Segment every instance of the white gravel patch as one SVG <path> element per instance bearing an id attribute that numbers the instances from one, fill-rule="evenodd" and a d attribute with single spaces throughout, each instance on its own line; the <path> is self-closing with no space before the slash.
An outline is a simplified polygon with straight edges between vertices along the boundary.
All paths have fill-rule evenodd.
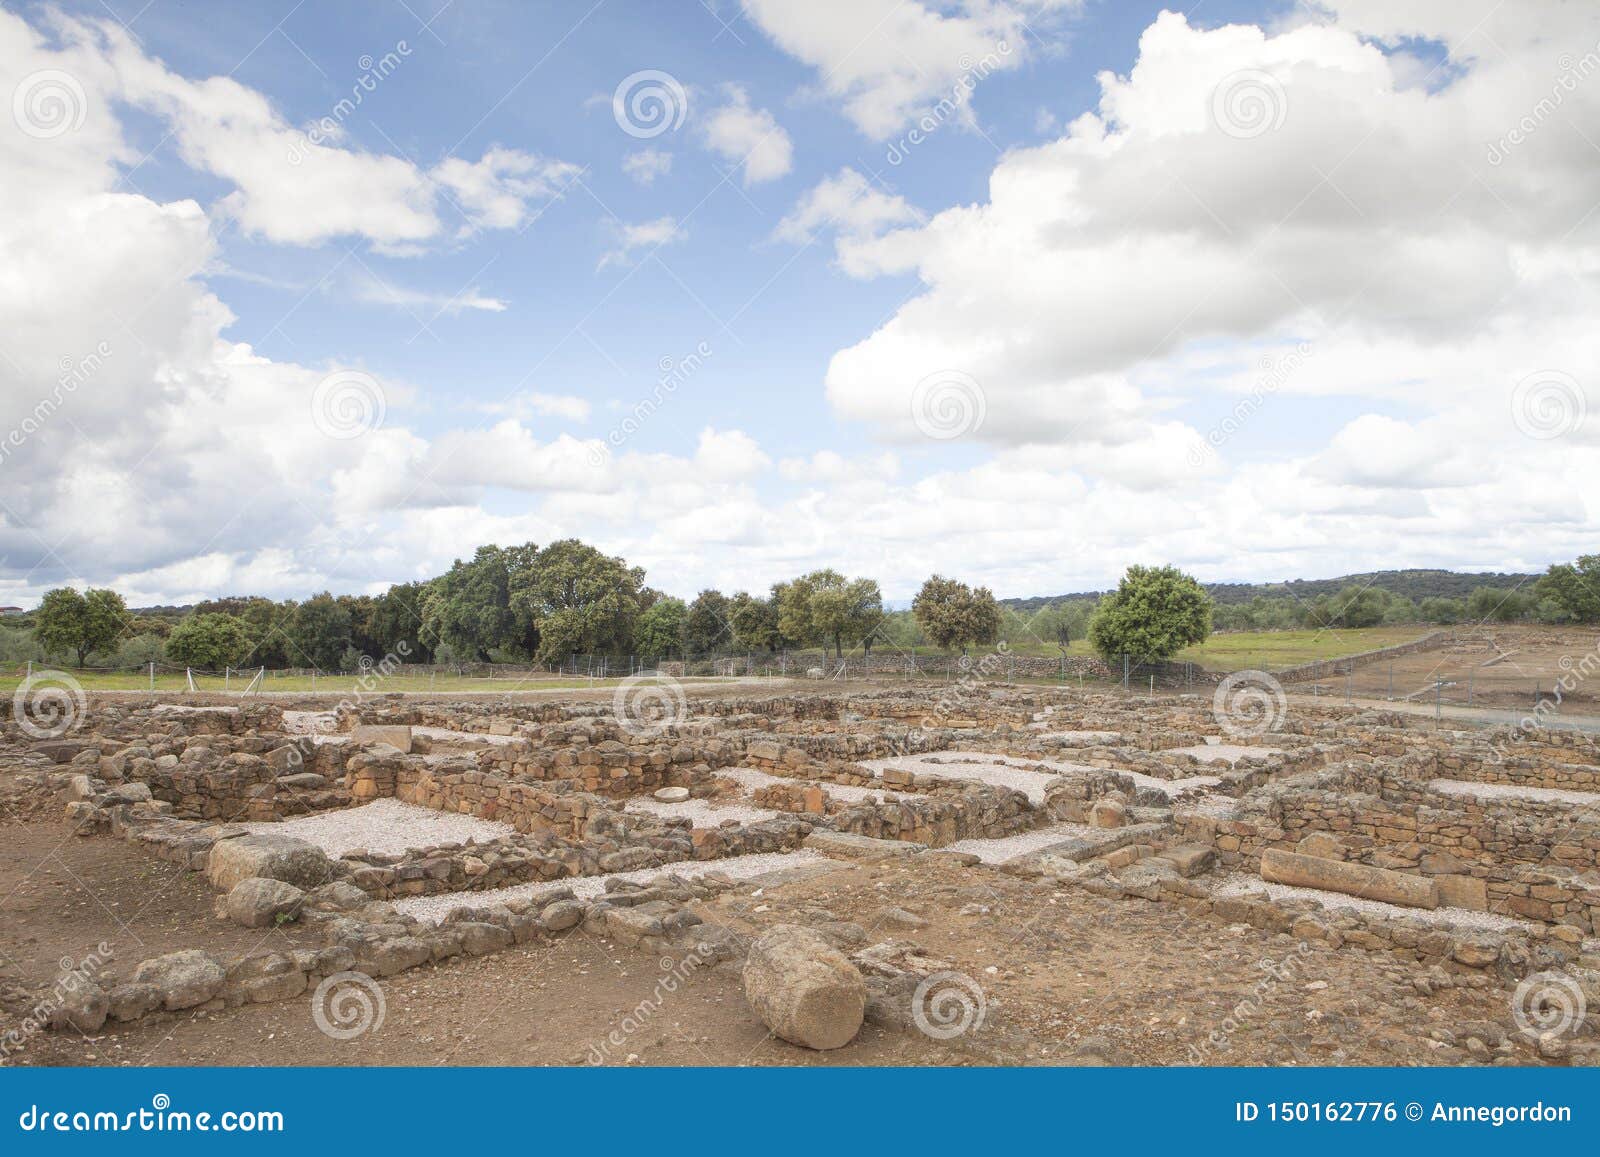
<path id="1" fill-rule="evenodd" d="M 785 814 L 776 810 L 760 808 L 734 803 L 722 803 L 699 799 L 695 799 L 674 803 L 645 798 L 628 800 L 624 810 L 672 818 L 688 817 L 696 828 L 715 828 L 730 820 L 746 823 L 755 823 Z"/>
<path id="2" fill-rule="evenodd" d="M 412 731 L 414 736 L 422 736 L 445 743 L 456 742 L 480 742 L 492 745 L 508 745 L 517 742 L 518 736 L 494 735 L 483 733 L 461 731 L 429 726 L 413 726 Z"/>
<path id="3" fill-rule="evenodd" d="M 1386 918 L 1411 917 L 1433 924 L 1462 926 L 1488 931 L 1502 931 L 1514 929 L 1531 929 L 1536 926 L 1530 922 L 1498 914 L 1457 908 L 1443 907 L 1431 910 L 1409 907 L 1322 890 L 1267 882 L 1245 875 L 1236 875 L 1221 882 L 1212 894 L 1219 897 L 1236 896 L 1252 891 L 1264 891 L 1274 899 L 1316 899 L 1328 910 L 1347 909 Z"/>
<path id="4" fill-rule="evenodd" d="M 334 712 L 324 712 L 285 710 L 281 714 L 286 734 L 309 735 L 321 734 L 333 731 L 336 725 L 336 716 Z"/>
<path id="5" fill-rule="evenodd" d="M 1121 732 L 1085 730 L 1063 730 L 1041 733 L 1039 739 L 1063 741 L 1069 746 L 1092 746 L 1115 745 L 1121 742 L 1123 737 Z"/>
<path id="6" fill-rule="evenodd" d="M 1208 795 L 1181 805 L 1180 810 L 1223 820 L 1233 819 L 1240 813 L 1240 802 L 1233 797 L 1218 795 Z"/>
<path id="7" fill-rule="evenodd" d="M 882 787 L 867 787 L 818 781 L 826 794 L 836 799 L 851 802 L 861 802 L 869 798 L 899 799 L 911 794 Z M 775 784 L 796 783 L 795 779 L 776 776 L 758 769 L 744 768 L 725 768 L 717 770 L 716 775 L 729 777 L 751 791 Z"/>
<path id="8" fill-rule="evenodd" d="M 403 853 L 411 848 L 425 849 L 448 843 L 464 843 L 469 839 L 483 843 L 516 833 L 510 825 L 455 813 L 449 813 L 385 798 L 357 807 L 271 823 L 258 822 L 241 825 L 251 832 L 287 835 L 313 843 L 335 857 L 360 849 L 385 853 Z"/>
<path id="9" fill-rule="evenodd" d="M 1537 802 L 1562 802 L 1580 805 L 1600 805 L 1600 793 L 1578 791 L 1567 789 L 1550 789 L 1517 785 L 1490 784 L 1444 779 L 1435 779 L 1428 784 L 1430 789 L 1446 794 L 1481 799 L 1518 799 Z"/>
<path id="10" fill-rule="evenodd" d="M 1001 838 L 975 838 L 958 841 L 939 850 L 977 855 L 983 863 L 999 864 L 1036 852 L 1041 849 L 1071 838 L 1084 838 L 1099 831 L 1087 825 L 1072 823 L 1063 823 L 1048 827 Z"/>
<path id="11" fill-rule="evenodd" d="M 1044 803 L 1045 789 L 1054 774 L 1037 772 L 995 761 L 1007 758 L 962 752 L 957 754 L 961 762 L 956 762 L 948 755 L 929 753 L 943 762 L 929 762 L 929 755 L 894 757 L 864 761 L 860 764 L 880 776 L 884 770 L 890 768 L 910 771 L 918 775 L 950 780 L 990 784 L 1022 791 L 1038 807 Z"/>
<path id="12" fill-rule="evenodd" d="M 1246 757 L 1261 758 L 1281 753 L 1282 749 L 1270 747 L 1226 744 L 1208 742 L 1201 745 L 1168 749 L 1164 749 L 1160 754 L 1190 755 L 1203 762 L 1224 761 L 1233 764 Z"/>
<path id="13" fill-rule="evenodd" d="M 735 879 L 744 879 L 770 872 L 817 863 L 828 859 L 815 851 L 803 850 L 789 853 L 763 853 L 705 861 L 682 861 L 605 876 L 583 877 L 525 884 L 482 892 L 463 892 L 403 898 L 392 902 L 401 914 L 436 924 L 458 907 L 479 910 L 495 907 L 510 900 L 527 900 L 568 887 L 580 900 L 592 900 L 604 894 L 606 880 L 612 878 L 640 884 L 666 873 L 692 879 L 716 871 Z"/>

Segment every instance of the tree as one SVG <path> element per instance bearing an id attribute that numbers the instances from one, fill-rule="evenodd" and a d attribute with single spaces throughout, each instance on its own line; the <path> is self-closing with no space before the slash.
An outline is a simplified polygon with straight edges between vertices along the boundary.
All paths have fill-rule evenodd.
<path id="1" fill-rule="evenodd" d="M 1138 661 L 1165 660 L 1183 648 L 1203 641 L 1211 631 L 1211 600 L 1197 580 L 1173 567 L 1149 567 L 1130 565 L 1115 591 L 1102 598 L 1088 629 L 1090 638 L 1097 651 L 1108 660 L 1125 653 Z"/>
<path id="2" fill-rule="evenodd" d="M 1461 600 L 1437 597 L 1430 597 L 1422 600 L 1418 607 L 1418 613 L 1422 622 L 1442 624 L 1453 624 L 1459 622 L 1465 613 Z"/>
<path id="3" fill-rule="evenodd" d="M 691 654 L 698 655 L 705 654 L 732 643 L 733 637 L 730 621 L 731 608 L 729 599 L 718 590 L 708 589 L 700 592 L 688 609 L 684 630 L 684 645 Z"/>
<path id="4" fill-rule="evenodd" d="M 34 617 L 35 637 L 47 651 L 69 650 L 75 652 L 77 667 L 84 667 L 89 653 L 110 649 L 121 635 L 128 617 L 123 599 L 114 591 L 102 588 L 92 588 L 81 594 L 72 588 L 62 587 L 46 592 Z"/>
<path id="5" fill-rule="evenodd" d="M 1586 624 L 1600 622 L 1600 554 L 1579 556 L 1574 563 L 1552 565 L 1538 583 L 1537 590 L 1540 597 L 1554 603 L 1566 617 L 1573 621 Z"/>
<path id="6" fill-rule="evenodd" d="M 532 543 L 515 547 L 481 546 L 470 561 L 456 560 L 449 571 L 432 581 L 421 608 L 424 635 L 431 648 L 446 643 L 455 654 L 490 662 L 492 649 L 503 649 L 530 656 L 537 650 L 539 642 L 531 608 L 512 609 L 512 588 L 526 586 L 539 549 Z"/>
<path id="7" fill-rule="evenodd" d="M 1511 589 L 1487 587 L 1478 587 L 1471 592 L 1465 603 L 1465 614 L 1468 619 L 1480 622 L 1514 622 L 1530 615 L 1538 602 L 1532 595 Z"/>
<path id="8" fill-rule="evenodd" d="M 969 644 L 990 645 L 999 637 L 1002 621 L 1001 611 L 991 591 L 982 587 L 975 589 L 956 580 L 934 575 L 927 579 L 913 601 L 913 613 L 924 634 L 937 646 L 944 650 L 959 646 L 964 654 Z"/>
<path id="9" fill-rule="evenodd" d="M 685 622 L 690 611 L 682 599 L 661 596 L 640 615 L 634 629 L 634 650 L 642 658 L 658 658 L 682 652 Z"/>
<path id="10" fill-rule="evenodd" d="M 296 606 L 286 628 L 292 658 L 318 669 L 338 670 L 342 666 L 352 639 L 350 613 L 346 606 L 326 591 Z"/>
<path id="11" fill-rule="evenodd" d="M 433 650 L 424 627 L 423 611 L 432 586 L 427 581 L 392 585 L 386 593 L 376 598 L 367 627 L 376 651 L 382 655 L 399 654 L 404 644 L 408 661 L 427 663 L 432 660 Z"/>
<path id="12" fill-rule="evenodd" d="M 850 636 L 861 643 L 864 653 L 870 657 L 871 647 L 885 619 L 881 591 L 876 580 L 868 578 L 855 578 L 848 583 L 845 590 L 847 605 L 846 628 Z"/>
<path id="13" fill-rule="evenodd" d="M 883 618 L 881 593 L 875 580 L 862 578 L 851 581 L 831 568 L 812 572 L 783 585 L 779 598 L 779 629 L 785 637 L 804 643 L 833 643 L 836 655 L 842 659 L 844 642 L 866 640 Z"/>
<path id="14" fill-rule="evenodd" d="M 644 574 L 641 568 L 630 568 L 622 558 L 609 556 L 573 538 L 552 543 L 513 576 L 510 610 L 537 639 L 537 655 L 541 661 L 557 663 L 579 653 L 626 653 L 631 646 Z"/>
<path id="15" fill-rule="evenodd" d="M 740 591 L 729 600 L 729 618 L 737 646 L 774 652 L 784 645 L 784 638 L 779 628 L 778 599 L 776 593 L 768 600 Z"/>
<path id="16" fill-rule="evenodd" d="M 1308 614 L 1308 622 L 1315 627 L 1361 628 L 1375 626 L 1382 622 L 1391 596 L 1388 592 L 1375 587 L 1362 587 L 1347 585 L 1332 597 L 1320 596 L 1313 603 Z"/>
<path id="17" fill-rule="evenodd" d="M 190 614 L 175 627 L 166 644 L 166 654 L 176 663 L 213 670 L 236 663 L 252 645 L 250 629 L 243 619 L 235 615 L 222 613 Z"/>

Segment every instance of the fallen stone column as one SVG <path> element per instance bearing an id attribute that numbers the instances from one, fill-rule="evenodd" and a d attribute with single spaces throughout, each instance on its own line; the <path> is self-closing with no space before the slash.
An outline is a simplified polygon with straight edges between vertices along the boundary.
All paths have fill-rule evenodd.
<path id="1" fill-rule="evenodd" d="M 1434 909 L 1440 905 L 1439 887 L 1434 879 L 1344 861 L 1325 859 L 1277 849 L 1266 849 L 1261 854 L 1260 876 L 1264 881 L 1337 892 L 1368 899 L 1417 908 Z"/>

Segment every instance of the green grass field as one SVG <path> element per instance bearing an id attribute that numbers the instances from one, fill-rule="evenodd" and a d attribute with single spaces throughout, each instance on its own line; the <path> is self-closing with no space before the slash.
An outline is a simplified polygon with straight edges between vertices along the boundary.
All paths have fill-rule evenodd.
<path id="1" fill-rule="evenodd" d="M 1314 661 L 1347 656 L 1411 641 L 1429 633 L 1431 628 L 1409 625 L 1352 629 L 1304 630 L 1268 632 L 1241 632 L 1213 635 L 1204 643 L 1178 653 L 1176 660 L 1194 662 L 1208 669 L 1226 671 L 1245 669 L 1279 670 Z"/>
<path id="2" fill-rule="evenodd" d="M 319 676 L 314 683 L 310 676 L 271 677 L 270 671 L 258 689 L 267 692 L 312 692 L 332 695 L 349 694 L 378 695 L 395 692 L 486 693 L 604 689 L 615 687 L 622 680 L 561 677 L 505 678 L 442 676 L 435 677 L 398 675 L 385 678 L 376 677 L 364 682 L 353 676 Z M 66 672 L 90 691 L 150 691 L 152 686 L 148 675 L 132 672 L 74 671 L 67 667 Z M 250 674 L 225 680 L 223 676 L 196 675 L 194 680 L 197 691 L 209 693 L 241 692 L 250 681 Z M 153 689 L 165 692 L 183 692 L 188 685 L 183 675 L 157 674 Z M 7 671 L 0 679 L 0 689 L 10 695 L 23 680 L 23 674 Z M 690 678 L 686 683 L 715 681 Z"/>
<path id="3" fill-rule="evenodd" d="M 1250 668 L 1274 671 L 1313 661 L 1341 657 L 1409 641 L 1426 633 L 1426 628 L 1402 626 L 1355 629 L 1246 632 L 1213 635 L 1207 642 L 1180 652 L 1175 659 L 1196 663 L 1207 670 L 1228 671 Z M 621 679 L 587 679 L 568 676 L 500 677 L 397 675 L 363 681 L 353 676 L 274 676 L 269 672 L 258 690 L 276 692 L 371 695 L 395 692 L 496 693 L 606 689 L 615 687 Z M 86 690 L 150 691 L 149 676 L 138 672 L 68 671 Z M 212 693 L 240 691 L 249 683 L 249 673 L 226 680 L 221 676 L 195 676 L 196 690 Z M 162 692 L 183 692 L 187 685 L 181 674 L 160 673 L 153 687 Z M 1015 654 L 1055 656 L 1061 652 L 1054 646 L 1031 643 L 1011 646 Z M 21 670 L 0 672 L 0 691 L 10 694 L 24 678 Z M 1094 653 L 1087 640 L 1076 640 L 1066 649 L 1069 656 L 1086 656 Z M 685 683 L 719 683 L 728 681 L 690 676 Z M 920 656 L 945 654 L 929 648 L 916 648 Z M 896 653 L 893 649 L 877 648 L 875 654 Z"/>
<path id="4" fill-rule="evenodd" d="M 1203 643 L 1179 652 L 1174 660 L 1195 663 L 1208 670 L 1229 671 L 1249 668 L 1278 670 L 1317 660 L 1342 657 L 1410 641 L 1427 633 L 1431 628 L 1408 625 L 1375 628 L 1241 632 L 1213 635 Z M 1011 648 L 1017 655 L 1056 656 L 1061 652 L 1056 646 L 1030 642 L 1025 644 L 1013 644 Z M 1068 656 L 1089 656 L 1095 652 L 1086 638 L 1072 641 L 1067 650 Z"/>

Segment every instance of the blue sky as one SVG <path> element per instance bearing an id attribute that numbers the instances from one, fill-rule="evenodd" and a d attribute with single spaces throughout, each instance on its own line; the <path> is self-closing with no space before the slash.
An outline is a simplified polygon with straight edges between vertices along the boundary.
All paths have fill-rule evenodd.
<path id="1" fill-rule="evenodd" d="M 14 116 L 3 128 L 13 226 L 52 273 L 0 308 L 14 335 L 0 364 L 13 485 L 0 528 L 0 595 L 24 603 L 57 582 L 114 583 L 137 599 L 177 601 L 247 589 L 280 596 L 369 588 L 433 573 L 480 542 L 579 536 L 643 564 L 667 590 L 758 588 L 814 564 L 873 574 L 899 599 L 936 569 L 1022 596 L 1104 586 L 1130 562 L 1179 562 L 1208 579 L 1280 579 L 1404 565 L 1529 569 L 1592 547 L 1594 516 L 1580 484 L 1595 452 L 1594 363 L 1581 322 L 1593 285 L 1595 170 L 1581 131 L 1600 82 L 1561 88 L 1599 41 L 1594 15 L 1554 5 L 1514 22 L 1490 5 L 1199 4 L 1185 17 L 1156 5 L 1052 0 L 866 0 L 859 3 L 400 3 L 174 5 L 166 0 L 6 5 L 0 45 Z M 348 374 L 382 404 L 362 429 L 330 435 L 316 420 L 332 374 Z M 101 339 L 117 348 L 34 430 L 47 367 L 80 364 Z M 672 124 L 657 134 L 616 112 L 631 79 L 666 96 Z M 622 440 L 607 437 L 691 353 L 694 370 Z M 937 397 L 978 408 L 953 433 L 916 408 Z M 22 98 L 64 90 L 68 124 L 49 123 Z M 1486 160 L 1485 146 L 1523 125 L 1507 161 Z M 104 258 L 113 237 L 138 239 L 124 260 Z M 937 108 L 961 81 L 971 101 Z"/>

